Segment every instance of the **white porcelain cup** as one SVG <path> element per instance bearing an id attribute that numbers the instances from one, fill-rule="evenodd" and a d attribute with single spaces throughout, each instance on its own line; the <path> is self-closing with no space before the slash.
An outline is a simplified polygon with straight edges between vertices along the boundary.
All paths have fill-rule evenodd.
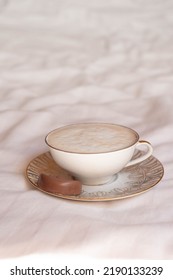
<path id="1" fill-rule="evenodd" d="M 140 142 L 138 133 L 132 129 L 121 125 L 105 123 L 79 123 L 58 128 L 48 133 L 45 139 L 47 145 L 49 146 L 50 152 L 55 162 L 70 173 L 77 179 L 86 185 L 97 185 L 106 183 L 113 180 L 115 174 L 122 170 L 125 167 L 139 163 L 145 160 L 152 155 L 153 150 L 151 145 L 149 142 L 142 140 Z M 132 158 L 136 149 L 140 148 L 141 146 L 145 146 L 147 148 L 143 155 L 135 159 Z"/>

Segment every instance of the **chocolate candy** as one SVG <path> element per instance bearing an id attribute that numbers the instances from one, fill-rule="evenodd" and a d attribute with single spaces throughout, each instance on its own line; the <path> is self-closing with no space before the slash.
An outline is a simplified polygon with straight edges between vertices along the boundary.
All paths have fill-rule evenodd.
<path id="1" fill-rule="evenodd" d="M 56 194 L 69 195 L 73 196 L 78 195 L 80 194 L 82 189 L 82 185 L 79 181 L 71 179 L 72 180 L 67 180 L 60 178 L 58 178 L 58 176 L 47 175 L 45 174 L 40 174 L 38 181 L 38 187 L 43 190 L 49 192 Z"/>

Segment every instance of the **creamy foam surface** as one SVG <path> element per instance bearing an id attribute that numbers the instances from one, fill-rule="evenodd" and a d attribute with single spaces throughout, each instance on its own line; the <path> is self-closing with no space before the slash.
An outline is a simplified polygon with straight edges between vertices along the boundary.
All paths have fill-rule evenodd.
<path id="1" fill-rule="evenodd" d="M 78 124 L 70 125 L 57 129 L 53 131 L 47 136 L 46 141 L 48 145 L 56 149 L 65 151 L 69 152 L 84 153 L 97 153 L 114 151 L 128 147 L 136 143 L 138 139 L 138 135 L 136 132 L 129 128 L 113 124 L 109 124 L 90 123 L 86 124 Z"/>

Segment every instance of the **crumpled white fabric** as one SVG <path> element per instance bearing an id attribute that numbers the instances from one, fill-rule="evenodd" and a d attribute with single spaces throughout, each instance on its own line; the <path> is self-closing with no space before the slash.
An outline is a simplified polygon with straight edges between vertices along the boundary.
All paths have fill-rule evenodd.
<path id="1" fill-rule="evenodd" d="M 173 176 L 172 169 L 173 101 L 172 97 L 173 85 L 173 20 L 172 16 L 173 2 L 169 0 L 126 0 L 122 1 L 86 0 L 51 0 L 24 0 L 0 0 L 0 152 L 1 156 L 0 165 L 0 258 L 8 258 L 39 253 L 43 254 L 52 253 L 56 255 L 66 254 L 72 256 L 120 259 L 173 259 Z M 43 194 L 32 187 L 26 179 L 25 170 L 29 162 L 36 156 L 49 150 L 43 140 L 45 135 L 54 128 L 71 123 L 99 121 L 123 124 L 131 127 L 139 133 L 141 138 L 152 142 L 154 154 L 162 163 L 165 169 L 165 175 L 159 184 L 146 193 L 124 200 L 108 202 L 77 202 L 60 199 Z"/>

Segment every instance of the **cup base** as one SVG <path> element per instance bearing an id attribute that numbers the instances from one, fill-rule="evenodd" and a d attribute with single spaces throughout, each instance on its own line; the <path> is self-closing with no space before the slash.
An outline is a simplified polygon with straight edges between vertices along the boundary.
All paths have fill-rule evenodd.
<path id="1" fill-rule="evenodd" d="M 116 178 L 117 177 L 116 174 L 115 175 L 101 178 L 90 178 L 92 179 L 84 178 L 75 178 L 78 180 L 84 185 L 93 186 L 103 185 L 107 183 L 112 183 Z"/>

